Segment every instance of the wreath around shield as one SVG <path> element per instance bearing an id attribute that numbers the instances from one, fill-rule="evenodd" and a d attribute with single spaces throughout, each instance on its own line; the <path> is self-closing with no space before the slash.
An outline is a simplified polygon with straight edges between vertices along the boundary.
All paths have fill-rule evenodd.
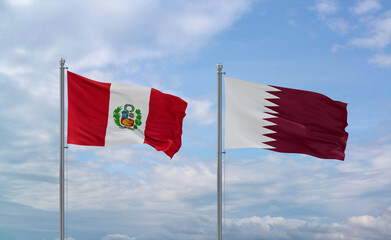
<path id="1" fill-rule="evenodd" d="M 141 113 L 140 109 L 138 109 L 134 112 L 136 113 L 135 124 L 134 123 L 133 127 L 129 128 L 122 126 L 120 122 L 120 113 L 122 109 L 122 107 L 120 106 L 113 111 L 113 115 L 114 121 L 118 127 L 120 127 L 122 129 L 129 129 L 131 130 L 138 129 L 138 125 L 139 127 L 142 123 L 141 119 L 142 119 Z"/>

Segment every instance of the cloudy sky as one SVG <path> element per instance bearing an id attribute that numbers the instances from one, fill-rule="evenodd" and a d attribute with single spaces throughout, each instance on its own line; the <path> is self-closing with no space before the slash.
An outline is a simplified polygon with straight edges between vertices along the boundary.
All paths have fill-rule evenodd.
<path id="1" fill-rule="evenodd" d="M 173 159 L 147 145 L 132 145 L 108 148 L 69 146 L 67 153 L 67 223 L 66 232 L 68 240 L 172 240 L 202 240 L 217 239 L 216 202 L 216 91 L 216 64 L 222 62 L 227 76 L 255 82 L 318 92 L 348 104 L 349 137 L 345 161 L 323 160 L 298 154 L 284 154 L 258 149 L 228 149 L 225 158 L 225 239 L 307 239 L 338 240 L 391 239 L 391 0 L 312 0 L 170 1 L 147 0 L 137 1 L 66 1 L 0 0 L 0 239 L 56 240 L 59 236 L 59 58 L 64 57 L 69 70 L 87 77 L 104 82 L 129 83 L 153 87 L 181 97 L 189 103 L 183 129 L 183 147 Z"/>

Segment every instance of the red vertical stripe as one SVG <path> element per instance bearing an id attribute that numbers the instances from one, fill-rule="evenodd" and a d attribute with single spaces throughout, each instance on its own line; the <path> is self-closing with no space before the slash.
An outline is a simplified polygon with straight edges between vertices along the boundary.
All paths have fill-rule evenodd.
<path id="1" fill-rule="evenodd" d="M 103 83 L 92 80 L 68 71 L 67 73 L 68 87 L 68 128 L 67 143 L 79 145 L 100 146 L 105 146 L 105 139 L 108 117 L 110 94 L 110 83 Z"/>
<path id="2" fill-rule="evenodd" d="M 152 88 L 151 91 L 148 117 L 146 123 L 145 134 L 145 138 L 144 142 L 152 146 L 158 151 L 162 151 L 172 158 L 176 152 L 180 149 L 181 145 L 182 126 L 183 120 L 187 106 L 187 102 L 178 97 L 164 93 Z"/>
<path id="3" fill-rule="evenodd" d="M 268 107 L 278 113 L 273 115 L 277 118 L 271 118 L 267 120 L 276 124 L 276 125 L 266 127 L 276 132 L 266 135 L 276 140 L 265 143 L 274 147 L 273 151 L 289 153 L 301 153 L 311 155 L 319 158 L 344 160 L 345 156 L 344 152 L 346 145 L 348 134 L 345 130 L 347 123 L 347 116 L 346 103 L 335 101 L 321 94 L 313 92 L 279 87 L 275 87 L 282 91 L 270 92 L 270 93 L 280 98 L 277 99 L 268 99 L 269 101 L 279 105 L 274 107 Z"/>

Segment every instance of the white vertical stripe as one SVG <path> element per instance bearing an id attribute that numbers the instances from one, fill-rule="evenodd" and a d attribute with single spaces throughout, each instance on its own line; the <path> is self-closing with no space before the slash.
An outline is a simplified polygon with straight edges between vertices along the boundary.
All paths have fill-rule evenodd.
<path id="1" fill-rule="evenodd" d="M 274 140 L 264 135 L 265 134 L 274 132 L 264 127 L 274 125 L 274 124 L 264 119 L 267 118 L 271 118 L 275 116 L 268 114 L 270 113 L 276 113 L 267 107 L 277 105 L 267 100 L 268 99 L 276 99 L 277 97 L 267 92 L 268 91 L 280 91 L 279 89 L 266 85 L 254 83 L 236 79 L 225 77 L 225 149 L 240 148 L 249 148 L 253 147 L 260 148 L 273 148 L 263 142 L 265 142 Z"/>
<path id="2" fill-rule="evenodd" d="M 125 84 L 111 84 L 110 93 L 110 100 L 109 107 L 108 122 L 105 141 L 105 146 L 109 146 L 129 144 L 141 144 L 144 142 L 144 138 L 145 126 L 149 111 L 149 105 L 151 89 L 152 88 L 135 85 Z M 124 111 L 124 104 L 129 104 L 133 105 L 137 109 L 141 109 L 142 123 L 138 128 L 134 130 L 126 129 L 122 129 L 118 126 L 116 124 L 113 117 L 113 112 L 117 107 L 121 106 Z M 135 117 L 137 115 L 134 113 Z M 120 114 L 121 117 L 121 111 Z"/>

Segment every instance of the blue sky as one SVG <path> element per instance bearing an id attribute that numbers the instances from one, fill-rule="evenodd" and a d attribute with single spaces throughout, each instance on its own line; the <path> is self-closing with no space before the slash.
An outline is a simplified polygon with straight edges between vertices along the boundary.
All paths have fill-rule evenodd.
<path id="1" fill-rule="evenodd" d="M 67 203 L 67 240 L 97 239 L 102 240 L 189 239 L 217 239 L 216 204 L 216 109 L 217 101 L 216 64 L 222 62 L 227 76 L 255 82 L 318 92 L 348 104 L 348 142 L 345 161 L 324 160 L 298 154 L 282 154 L 260 149 L 227 150 L 225 158 L 225 239 L 328 239 L 391 239 L 391 2 L 387 0 L 319 0 L 297 1 L 282 0 L 236 1 L 58 1 L 4 0 L 0 3 L 0 144 L 0 239 L 56 240 L 59 236 L 58 189 L 59 147 L 59 59 L 63 56 L 70 71 L 104 82 L 131 83 L 152 87 L 180 96 L 189 103 L 183 130 L 183 147 L 172 160 L 146 144 L 107 148 L 70 146 L 67 152 Z"/>

